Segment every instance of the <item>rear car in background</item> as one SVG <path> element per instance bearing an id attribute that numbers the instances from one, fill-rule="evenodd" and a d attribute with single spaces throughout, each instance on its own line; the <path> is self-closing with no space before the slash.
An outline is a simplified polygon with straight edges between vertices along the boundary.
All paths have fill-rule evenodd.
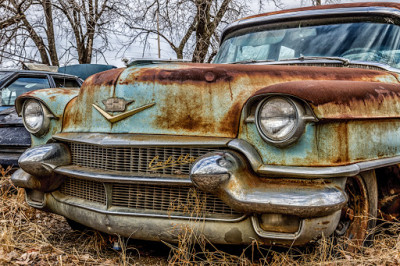
<path id="1" fill-rule="evenodd" d="M 400 204 L 399 164 L 400 160 L 400 4 L 379 2 L 321 6 L 264 14 L 239 20 L 227 27 L 221 36 L 221 46 L 213 64 L 199 64 L 152 60 L 133 61 L 128 67 L 99 73 L 86 79 L 80 90 L 60 89 L 51 94 L 41 90 L 22 95 L 16 99 L 16 109 L 31 134 L 33 146 L 20 157 L 18 170 L 12 175 L 13 184 L 26 188 L 26 201 L 32 206 L 65 216 L 72 224 L 77 223 L 109 233 L 140 239 L 178 241 L 181 229 L 192 227 L 213 243 L 228 244 L 249 244 L 254 240 L 267 245 L 303 245 L 322 236 L 343 236 L 360 245 L 372 237 L 378 211 L 384 218 L 397 217 Z"/>
<path id="2" fill-rule="evenodd" d="M 4 168 L 18 166 L 18 158 L 25 150 L 31 146 L 31 138 L 29 133 L 25 128 L 22 120 L 17 114 L 14 107 L 15 101 L 18 96 L 27 92 L 40 89 L 55 88 L 79 88 L 84 81 L 75 76 L 52 72 L 25 70 L 0 70 L 0 165 Z M 48 90 L 49 96 L 55 91 Z"/>

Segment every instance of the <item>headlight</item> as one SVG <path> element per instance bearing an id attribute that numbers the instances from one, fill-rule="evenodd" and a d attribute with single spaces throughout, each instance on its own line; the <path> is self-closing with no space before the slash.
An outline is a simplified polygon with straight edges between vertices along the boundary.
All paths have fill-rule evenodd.
<path id="1" fill-rule="evenodd" d="M 47 111 L 42 105 L 39 101 L 31 99 L 25 101 L 23 107 L 23 121 L 26 128 L 29 132 L 35 135 L 41 135 L 47 132 L 50 123 L 49 119 L 47 115 Z"/>
<path id="2" fill-rule="evenodd" d="M 293 143 L 300 136 L 304 129 L 303 111 L 300 105 L 287 97 L 279 96 L 272 96 L 259 103 L 256 112 L 256 124 L 259 131 L 264 140 L 278 146 L 284 146 Z"/>

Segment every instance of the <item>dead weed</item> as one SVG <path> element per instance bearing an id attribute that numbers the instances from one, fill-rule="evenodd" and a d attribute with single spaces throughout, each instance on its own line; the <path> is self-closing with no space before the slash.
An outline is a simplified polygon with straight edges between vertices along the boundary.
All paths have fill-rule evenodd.
<path id="1" fill-rule="evenodd" d="M 110 236 L 94 231 L 77 232 L 70 229 L 64 218 L 57 215 L 48 213 L 31 208 L 25 202 L 24 190 L 13 186 L 7 173 L 10 169 L 5 170 L 0 168 L 0 264 L 21 265 L 96 265 L 167 264 L 192 265 L 196 264 L 205 265 L 283 265 L 365 265 L 400 264 L 400 223 L 395 222 L 389 223 L 380 221 L 373 245 L 369 247 L 363 247 L 360 251 L 355 253 L 347 251 L 332 238 L 323 238 L 305 248 L 294 248 L 286 249 L 259 245 L 256 241 L 246 247 L 215 246 L 197 230 L 198 226 L 192 226 L 188 225 L 174 229 L 179 231 L 178 242 L 174 244 L 163 242 L 171 252 L 160 252 L 160 246 L 156 243 L 138 242 L 134 243 L 118 236 Z M 193 195 L 196 208 L 190 208 L 176 204 L 170 208 L 174 210 L 181 208 L 190 211 L 193 218 L 192 225 L 204 222 L 204 206 L 194 193 Z M 112 242 L 117 242 L 122 251 L 117 252 L 110 248 Z"/>

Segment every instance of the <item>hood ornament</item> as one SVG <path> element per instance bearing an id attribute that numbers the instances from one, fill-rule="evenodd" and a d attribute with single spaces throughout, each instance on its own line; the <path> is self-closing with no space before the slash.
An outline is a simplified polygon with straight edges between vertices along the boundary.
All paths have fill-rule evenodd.
<path id="1" fill-rule="evenodd" d="M 103 100 L 102 103 L 103 103 L 105 107 L 105 111 L 110 112 L 124 112 L 126 109 L 127 105 L 134 102 L 134 100 L 128 101 L 124 100 L 126 99 L 116 97 L 112 97 L 105 100 Z"/>
<path id="2" fill-rule="evenodd" d="M 93 107 L 105 118 L 111 123 L 114 123 L 120 121 L 133 115 L 139 112 L 149 108 L 155 105 L 155 102 L 141 106 L 125 112 L 127 105 L 134 102 L 134 100 L 128 101 L 122 98 L 112 97 L 102 101 L 105 107 L 105 110 L 104 110 L 96 104 L 92 104 Z M 112 115 L 107 112 L 123 112 L 123 113 L 116 115 Z"/>

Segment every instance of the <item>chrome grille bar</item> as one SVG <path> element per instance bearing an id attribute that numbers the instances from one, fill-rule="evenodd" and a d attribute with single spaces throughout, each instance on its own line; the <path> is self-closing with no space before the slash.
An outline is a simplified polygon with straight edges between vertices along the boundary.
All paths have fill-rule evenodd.
<path id="1" fill-rule="evenodd" d="M 179 176 L 188 176 L 190 167 L 194 160 L 207 153 L 217 150 L 217 148 L 211 148 L 175 147 L 106 147 L 89 144 L 71 142 L 69 145 L 72 155 L 72 164 L 74 165 L 107 171 L 113 171 L 124 172 L 136 175 L 151 175 L 166 176 L 170 175 Z"/>
<path id="2" fill-rule="evenodd" d="M 203 192 L 190 186 L 178 186 L 156 185 L 128 184 L 113 184 L 112 195 L 112 205 L 115 206 L 131 208 L 142 210 L 162 211 L 164 212 L 173 213 L 177 212 L 186 214 L 187 216 L 210 215 L 236 215 L 240 216 L 240 214 L 236 212 L 214 195 Z"/>
<path id="3" fill-rule="evenodd" d="M 243 216 L 232 209 L 216 196 L 198 190 L 192 186 L 178 186 L 160 185 L 138 184 L 130 184 L 112 183 L 109 187 L 111 190 L 111 198 L 110 207 L 121 207 L 132 213 L 137 212 L 144 213 L 159 214 L 167 216 L 176 215 L 183 217 L 202 217 L 235 219 Z M 89 181 L 72 177 L 68 177 L 58 192 L 68 196 L 106 205 L 106 187 L 103 182 Z"/>
<path id="4" fill-rule="evenodd" d="M 60 189 L 60 191 L 62 194 L 75 197 L 104 205 L 106 205 L 106 194 L 105 189 L 103 183 L 74 178 L 67 178 L 63 184 Z"/>

